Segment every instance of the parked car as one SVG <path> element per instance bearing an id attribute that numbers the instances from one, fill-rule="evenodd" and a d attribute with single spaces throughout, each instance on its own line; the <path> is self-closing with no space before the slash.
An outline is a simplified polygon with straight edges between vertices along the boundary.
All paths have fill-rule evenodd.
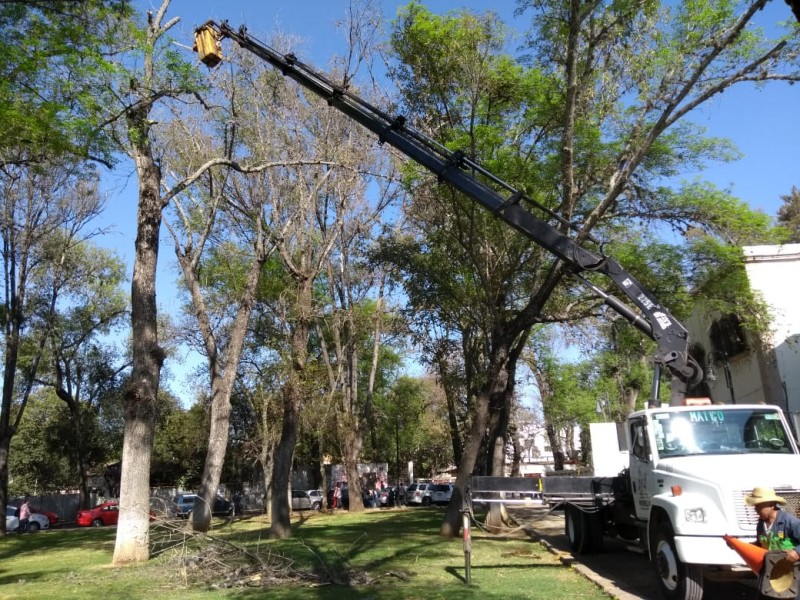
<path id="1" fill-rule="evenodd" d="M 317 511 L 321 510 L 323 502 L 322 492 L 319 490 L 292 490 L 292 497 L 291 501 L 292 505 L 292 510 L 313 510 Z"/>
<path id="2" fill-rule="evenodd" d="M 32 511 L 28 521 L 28 532 L 35 532 L 41 530 L 45 530 L 49 529 L 50 523 L 48 517 L 41 513 Z M 19 526 L 19 508 L 11 505 L 7 505 L 6 510 L 6 531 L 9 532 L 16 530 Z M 11 529 L 9 526 L 9 517 L 16 519 L 16 523 Z"/>
<path id="3" fill-rule="evenodd" d="M 433 504 L 440 505 L 446 505 L 450 502 L 454 486 L 448 483 L 449 484 L 434 484 L 431 489 L 431 500 Z"/>
<path id="4" fill-rule="evenodd" d="M 6 506 L 6 532 L 9 533 L 13 532 L 17 530 L 19 526 L 19 520 L 16 514 L 16 508 L 12 506 Z"/>
<path id="5" fill-rule="evenodd" d="M 50 511 L 38 510 L 33 511 L 43 515 L 48 519 L 50 526 L 58 524 L 59 520 L 58 515 L 54 512 Z"/>
<path id="6" fill-rule="evenodd" d="M 176 495 L 173 499 L 174 507 L 174 513 L 176 517 L 184 518 L 188 518 L 199 496 L 193 493 Z M 214 500 L 214 504 L 212 508 L 212 516 L 232 516 L 234 508 L 233 504 L 221 496 L 217 495 Z"/>
<path id="7" fill-rule="evenodd" d="M 77 525 L 82 526 L 91 526 L 95 527 L 113 525 L 117 524 L 119 515 L 119 508 L 118 501 L 107 501 L 87 510 L 80 510 L 77 515 L 76 520 Z"/>
<path id="8" fill-rule="evenodd" d="M 432 503 L 431 494 L 432 483 L 413 483 L 406 488 L 406 504 L 413 505 L 419 505 L 428 506 Z"/>

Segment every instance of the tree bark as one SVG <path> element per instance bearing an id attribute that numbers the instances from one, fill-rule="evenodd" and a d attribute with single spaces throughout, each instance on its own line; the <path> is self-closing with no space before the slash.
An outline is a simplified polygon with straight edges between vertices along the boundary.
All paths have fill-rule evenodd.
<path id="1" fill-rule="evenodd" d="M 4 511 L 8 501 L 8 458 L 11 440 L 16 431 L 15 425 L 11 420 L 11 409 L 13 402 L 13 392 L 16 375 L 16 368 L 19 344 L 18 343 L 18 335 L 12 326 L 6 325 L 6 346 L 4 354 L 4 374 L 2 396 L 2 408 L 0 412 L 0 505 Z M 0 537 L 4 537 L 6 533 L 5 522 L 4 518 L 0 524 Z M 13 318 L 8 320 L 13 322 Z"/>
<path id="2" fill-rule="evenodd" d="M 556 429 L 554 425 L 548 422 L 546 426 L 546 431 L 547 435 L 553 455 L 554 466 L 553 467 L 556 472 L 564 469 L 564 454 L 561 448 Z"/>
<path id="3" fill-rule="evenodd" d="M 119 519 L 113 560 L 114 564 L 146 561 L 149 557 L 149 484 L 151 459 L 156 417 L 156 402 L 164 353 L 158 343 L 156 293 L 155 287 L 162 209 L 160 194 L 160 171 L 154 160 L 147 136 L 148 128 L 147 121 L 149 108 L 142 108 L 128 115 L 129 127 L 145 133 L 133 137 L 140 142 L 135 157 L 140 187 L 131 300 L 133 363 L 131 381 L 125 395 L 124 432 L 120 488 Z"/>
<path id="4" fill-rule="evenodd" d="M 516 368 L 519 358 L 528 338 L 528 331 L 516 340 L 509 354 L 509 358 L 505 365 L 506 386 L 502 393 L 498 395 L 494 402 L 495 406 L 492 417 L 493 424 L 489 427 L 490 433 L 490 440 L 489 451 L 491 455 L 488 460 L 491 467 L 489 475 L 501 477 L 505 475 L 506 449 L 508 438 L 508 430 L 513 406 L 516 381 Z M 503 504 L 490 504 L 490 510 L 486 520 L 487 527 L 504 528 L 510 526 L 511 520 Z"/>
<path id="5" fill-rule="evenodd" d="M 458 467 L 456 482 L 451 500 L 447 508 L 444 520 L 440 528 L 440 534 L 447 537 L 455 537 L 461 529 L 461 517 L 460 513 L 465 496 L 465 491 L 473 472 L 485 436 L 489 418 L 489 411 L 492 399 L 502 395 L 507 387 L 507 373 L 508 347 L 500 342 L 495 348 L 487 375 L 487 382 L 483 390 L 476 400 L 474 415 L 468 437 L 463 449 L 462 459 Z"/>
<path id="6" fill-rule="evenodd" d="M 297 316 L 291 336 L 291 367 L 289 377 L 284 389 L 283 423 L 281 437 L 275 450 L 271 496 L 271 520 L 270 535 L 274 538 L 291 538 L 289 491 L 298 427 L 298 417 L 303 395 L 302 390 L 308 350 L 308 343 L 311 323 L 310 318 L 313 300 L 313 278 L 297 274 L 296 278 L 297 292 L 295 308 Z"/>
<path id="7" fill-rule="evenodd" d="M 192 511 L 192 527 L 194 531 L 206 532 L 210 529 L 214 502 L 218 489 L 226 454 L 229 435 L 231 406 L 230 401 L 230 390 L 226 385 L 223 377 L 212 377 L 212 386 L 211 415 L 208 447 L 198 495 L 203 501 L 196 504 Z M 229 367 L 236 371 L 235 364 Z"/>
<path id="8" fill-rule="evenodd" d="M 451 501 L 447 508 L 444 520 L 440 528 L 440 534 L 447 537 L 456 537 L 461 529 L 461 516 L 460 512 L 465 498 L 465 491 L 477 460 L 481 444 L 487 423 L 489 400 L 489 395 L 488 391 L 481 394 L 476 401 L 473 422 L 466 442 L 463 449 L 462 459 L 458 467 L 456 483 L 452 494 Z"/>
<path id="9" fill-rule="evenodd" d="M 358 463 L 363 445 L 363 437 L 356 426 L 347 426 L 339 429 L 343 440 L 343 460 L 348 479 L 349 511 L 354 512 L 359 512 L 364 510 L 363 493 L 358 471 Z M 352 415 L 353 421 L 357 420 L 357 415 Z"/>
<path id="10" fill-rule="evenodd" d="M 297 437 L 298 413 L 295 395 L 292 384 L 287 384 L 284 394 L 284 405 L 281 437 L 275 451 L 271 494 L 270 511 L 271 524 L 270 529 L 270 537 L 282 539 L 291 537 L 290 508 L 288 498 L 294 451 Z"/>

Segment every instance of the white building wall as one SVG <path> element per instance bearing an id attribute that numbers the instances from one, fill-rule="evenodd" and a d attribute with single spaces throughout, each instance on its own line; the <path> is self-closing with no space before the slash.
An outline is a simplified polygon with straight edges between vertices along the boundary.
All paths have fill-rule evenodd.
<path id="1" fill-rule="evenodd" d="M 726 360 L 714 356 L 713 367 L 713 382 L 707 378 L 712 400 L 716 402 L 740 404 L 766 402 L 784 407 L 790 413 L 800 413 L 800 302 L 797 298 L 800 291 L 800 244 L 743 246 L 746 272 L 751 289 L 759 295 L 769 308 L 771 320 L 771 334 L 765 341 L 764 353 L 757 352 L 759 348 L 751 346 L 751 351 L 730 357 Z M 721 317 L 717 315 L 709 316 L 698 309 L 686 323 L 692 342 L 701 346 L 708 354 L 712 348 L 709 334 L 712 320 Z M 708 377 L 708 364 L 704 368 Z"/>
<path id="2" fill-rule="evenodd" d="M 760 294 L 769 307 L 772 319 L 772 331 L 769 343 L 774 351 L 780 383 L 783 388 L 789 412 L 800 412 L 800 297 L 800 244 L 787 244 L 780 246 L 747 246 L 743 248 L 747 275 L 752 289 Z"/>

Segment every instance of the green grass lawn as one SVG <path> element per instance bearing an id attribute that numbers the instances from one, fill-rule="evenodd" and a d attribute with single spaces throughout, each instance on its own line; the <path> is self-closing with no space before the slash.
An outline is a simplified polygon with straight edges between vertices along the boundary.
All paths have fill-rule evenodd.
<path id="1" fill-rule="evenodd" d="M 471 586 L 466 586 L 463 541 L 442 538 L 437 533 L 444 513 L 432 508 L 369 511 L 355 515 L 344 512 L 297 515 L 291 540 L 267 540 L 267 523 L 260 515 L 238 520 L 229 525 L 217 520 L 209 538 L 197 538 L 183 529 L 183 522 L 152 526 L 153 557 L 147 564 L 117 568 L 111 566 L 115 532 L 113 528 L 64 529 L 25 535 L 11 535 L 0 541 L 0 599 L 112 598 L 116 599 L 201 598 L 243 598 L 300 599 L 381 599 L 562 598 L 599 599 L 609 597 L 596 586 L 556 560 L 542 545 L 521 535 L 506 538 L 490 537 L 473 528 Z"/>

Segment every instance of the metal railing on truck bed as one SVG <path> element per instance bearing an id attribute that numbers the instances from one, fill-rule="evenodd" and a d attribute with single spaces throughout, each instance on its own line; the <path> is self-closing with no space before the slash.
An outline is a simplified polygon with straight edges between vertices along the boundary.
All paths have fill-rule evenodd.
<path id="1" fill-rule="evenodd" d="M 540 478 L 476 476 L 472 476 L 467 489 L 467 495 L 473 504 L 479 503 L 530 504 L 533 500 L 541 497 Z"/>
<path id="2" fill-rule="evenodd" d="M 566 503 L 589 506 L 608 503 L 620 492 L 622 483 L 618 477 L 566 476 L 561 477 L 549 477 L 543 480 L 542 493 L 544 501 L 552 506 Z"/>

